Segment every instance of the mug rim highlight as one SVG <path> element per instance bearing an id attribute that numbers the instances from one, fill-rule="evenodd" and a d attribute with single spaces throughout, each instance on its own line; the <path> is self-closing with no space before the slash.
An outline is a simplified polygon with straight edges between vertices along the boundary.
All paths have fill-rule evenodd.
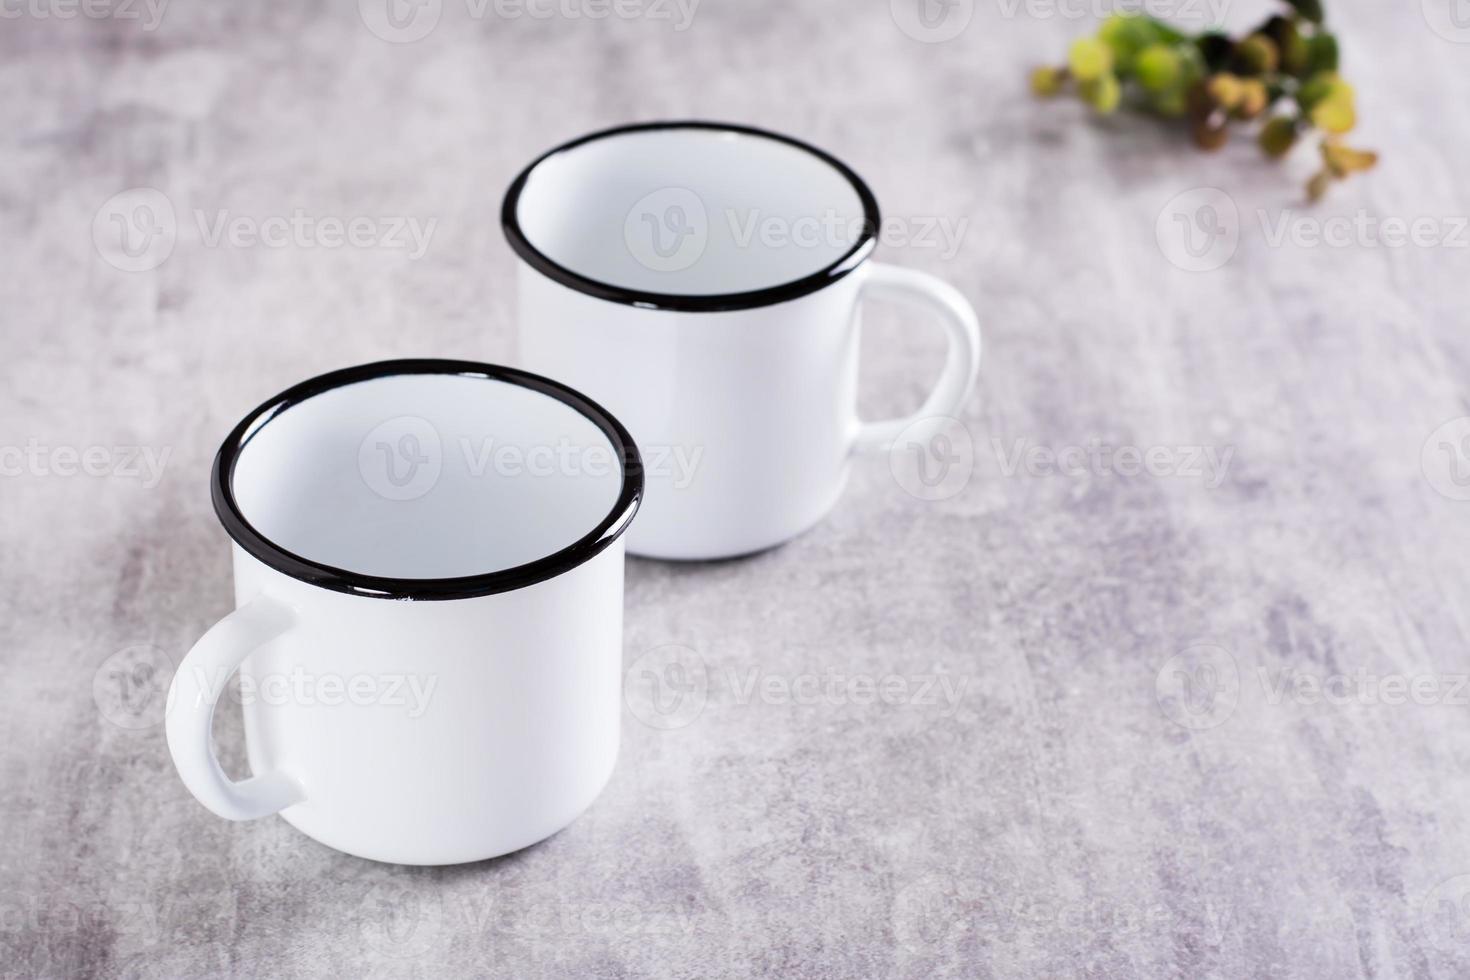
<path id="1" fill-rule="evenodd" d="M 303 381 L 262 402 L 233 428 L 216 454 L 211 473 L 211 493 L 215 514 L 232 540 L 253 557 L 274 570 L 312 586 L 357 596 L 405 601 L 428 601 L 472 598 L 513 591 L 557 577 L 596 557 L 626 530 L 637 510 L 644 491 L 644 469 L 637 446 L 624 426 L 597 403 L 564 384 L 525 370 L 475 361 L 429 358 L 383 360 L 339 369 Z M 621 490 L 610 512 L 587 534 L 557 551 L 521 565 L 480 574 L 446 578 L 405 578 L 368 575 L 306 559 L 284 548 L 254 529 L 237 504 L 232 484 L 235 466 L 245 445 L 275 417 L 318 394 L 355 383 L 402 375 L 435 375 L 476 378 L 519 386 L 558 400 L 591 421 L 609 439 L 622 471 Z"/>
<path id="2" fill-rule="evenodd" d="M 853 272 L 873 252 L 881 219 L 878 203 L 870 188 L 854 170 L 832 154 L 794 137 L 748 125 L 700 120 L 676 120 L 627 124 L 586 134 L 548 150 L 529 163 L 508 187 L 503 200 L 501 215 L 502 230 L 513 251 L 533 268 L 557 283 L 595 298 L 648 309 L 687 312 L 722 312 L 744 310 L 777 304 L 814 293 Z M 838 259 L 814 273 L 787 282 L 748 291 L 704 294 L 679 294 L 645 291 L 603 282 L 575 272 L 554 261 L 532 245 L 523 232 L 517 211 L 521 195 L 533 172 L 550 158 L 589 143 L 632 133 L 681 129 L 722 132 L 773 140 L 801 150 L 831 167 L 852 186 L 864 209 L 864 225 L 855 243 Z"/>

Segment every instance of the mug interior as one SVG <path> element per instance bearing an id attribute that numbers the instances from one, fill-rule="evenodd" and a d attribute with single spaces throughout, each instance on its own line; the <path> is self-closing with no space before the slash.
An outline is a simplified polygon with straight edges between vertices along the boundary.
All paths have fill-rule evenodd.
<path id="1" fill-rule="evenodd" d="M 461 369 L 398 374 L 390 361 L 357 381 L 328 385 L 303 397 L 280 396 L 281 407 L 262 406 L 233 447 L 228 441 L 220 456 L 233 453 L 215 488 L 227 497 L 221 516 L 232 510 L 261 541 L 259 547 L 352 576 L 402 580 L 439 580 L 491 575 L 548 558 L 604 530 L 627 508 L 628 446 L 616 445 L 606 421 L 589 416 L 575 394 L 535 376 L 499 368 L 500 377 Z"/>
<path id="2" fill-rule="evenodd" d="M 877 223 L 876 203 L 860 178 L 838 160 L 806 144 L 764 131 L 705 123 L 671 123 L 634 126 L 592 135 L 553 151 L 531 165 L 512 186 L 503 218 L 513 245 L 528 246 L 540 261 L 594 284 L 634 293 L 689 297 L 756 293 L 832 273 L 870 249 Z"/>

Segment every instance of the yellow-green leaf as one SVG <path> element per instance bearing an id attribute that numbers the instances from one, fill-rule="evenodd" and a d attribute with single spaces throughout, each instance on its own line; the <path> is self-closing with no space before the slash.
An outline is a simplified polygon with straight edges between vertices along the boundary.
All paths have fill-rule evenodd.
<path id="1" fill-rule="evenodd" d="M 1337 177 L 1345 177 L 1353 173 L 1362 172 L 1372 169 L 1378 163 L 1378 153 L 1371 151 L 1356 150 L 1334 140 L 1325 140 L 1321 147 L 1322 156 L 1327 167 Z"/>

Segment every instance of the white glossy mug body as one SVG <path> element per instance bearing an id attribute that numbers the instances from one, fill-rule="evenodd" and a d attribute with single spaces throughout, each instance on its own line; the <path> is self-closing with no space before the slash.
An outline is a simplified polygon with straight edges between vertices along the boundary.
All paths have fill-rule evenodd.
<path id="1" fill-rule="evenodd" d="M 624 530 L 638 509 L 642 466 L 628 434 L 613 417 L 571 389 L 527 372 L 461 361 L 411 360 L 352 367 L 302 383 L 258 407 L 229 435 L 216 460 L 211 482 L 216 511 L 232 539 L 237 608 L 206 633 L 180 664 L 171 688 L 166 734 L 179 775 L 198 800 L 222 818 L 249 819 L 275 813 L 323 844 L 366 858 L 405 864 L 448 864 L 494 857 L 537 842 L 568 824 L 593 801 L 612 773 L 619 739 Z M 224 684 L 238 665 L 251 777 L 231 782 L 210 749 L 210 720 Z"/>
<path id="2" fill-rule="evenodd" d="M 790 539 L 818 522 L 840 497 L 854 453 L 886 449 L 911 425 L 920 435 L 960 412 L 978 371 L 982 340 L 972 307 L 956 290 L 929 275 L 869 261 L 880 225 L 877 203 L 864 182 L 842 162 L 800 141 L 749 127 L 697 122 L 632 125 L 586 136 L 542 155 L 516 178 L 503 201 L 502 226 L 519 261 L 519 334 L 522 364 L 586 391 L 627 424 L 644 455 L 647 489 L 638 524 L 629 531 L 629 553 L 667 559 L 713 559 L 755 552 Z M 856 415 L 861 304 L 866 298 L 892 299 L 924 308 L 949 336 L 948 358 L 934 391 L 912 416 L 864 423 Z"/>

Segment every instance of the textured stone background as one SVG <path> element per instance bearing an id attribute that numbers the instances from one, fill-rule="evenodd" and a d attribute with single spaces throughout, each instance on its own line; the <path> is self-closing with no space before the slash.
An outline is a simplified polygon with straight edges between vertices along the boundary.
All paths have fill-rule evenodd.
<path id="1" fill-rule="evenodd" d="M 1447 0 L 1331 0 L 1365 119 L 1360 141 L 1387 150 L 1385 166 L 1309 209 L 1299 199 L 1314 153 L 1273 168 L 1243 144 L 1208 158 L 1149 121 L 1090 122 L 1075 104 L 1039 105 L 1025 96 L 1024 73 L 1092 24 L 1037 1 L 979 0 L 961 34 L 935 44 L 909 37 L 877 0 L 703 0 L 686 30 L 667 18 L 517 20 L 451 0 L 418 11 L 434 29 L 413 44 L 381 39 L 382 5 L 172 2 L 154 26 L 148 14 L 64 18 L 63 0 L 26 0 L 0 21 L 0 380 L 0 855 L 0 973 L 16 976 L 612 976 L 1457 977 L 1470 964 L 1470 709 L 1466 703 L 1470 445 L 1441 424 L 1470 414 L 1464 215 L 1470 32 L 1455 30 Z M 630 562 L 627 595 L 628 706 L 619 771 L 590 813 L 547 843 L 485 865 L 433 870 L 383 867 L 328 851 L 276 819 L 232 825 L 204 812 L 176 779 L 161 736 L 159 690 L 173 663 L 231 603 L 226 543 L 207 502 L 206 467 L 227 427 L 264 396 L 320 370 L 381 357 L 430 354 L 513 361 L 511 257 L 496 225 L 500 193 L 521 162 L 554 143 L 603 124 L 670 116 L 724 117 L 797 133 L 839 153 L 870 180 L 890 216 L 968 221 L 959 250 L 884 246 L 881 257 L 946 276 L 976 301 L 989 334 L 981 385 L 964 419 L 975 452 L 964 491 L 938 502 L 904 492 L 881 457 L 865 459 L 831 519 L 784 549 L 712 567 Z M 428 250 L 208 245 L 195 214 L 262 220 L 301 209 L 311 216 L 435 219 Z M 863 411 L 875 417 L 915 406 L 942 358 L 938 334 L 883 310 L 865 337 Z M 1015 449 L 1096 445 L 1233 450 L 1225 475 L 1064 475 L 1008 464 Z M 1271 223 L 1359 215 L 1432 219 L 1448 246 L 1271 244 Z M 156 269 L 126 272 L 110 219 L 151 187 L 174 209 L 178 241 Z M 862 704 L 861 685 L 806 704 L 759 693 L 791 685 L 944 674 L 958 703 Z M 1174 215 L 1239 234 L 1234 256 L 1213 272 L 1184 272 Z M 57 475 L 66 449 L 104 448 L 107 476 Z M 124 446 L 168 454 L 160 481 L 128 475 Z M 1279 686 L 1286 670 L 1335 685 L 1335 704 Z M 671 655 L 702 688 L 649 687 Z M 238 710 L 220 720 L 221 750 L 240 767 Z M 1366 675 L 1420 684 L 1404 704 Z M 1256 22 L 1268 5 L 1238 0 L 1227 20 Z M 680 728 L 646 725 L 655 692 Z"/>

